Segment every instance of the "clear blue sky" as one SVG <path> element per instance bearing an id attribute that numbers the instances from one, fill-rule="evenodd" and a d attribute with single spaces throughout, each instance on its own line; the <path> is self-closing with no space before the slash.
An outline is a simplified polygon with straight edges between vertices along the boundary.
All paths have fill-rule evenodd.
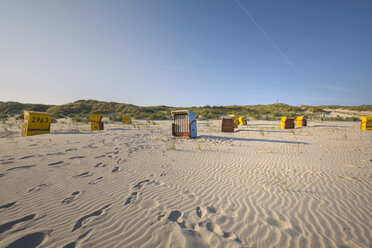
<path id="1" fill-rule="evenodd" d="M 293 105 L 319 105 L 326 104 L 349 105 L 372 104 L 372 0 L 319 0 L 309 1 L 287 0 L 190 0 L 160 0 L 102 1 L 86 0 L 34 1 L 0 0 L 0 101 L 61 104 L 81 99 L 93 99 L 128 103 L 145 106 L 157 105 L 183 106 L 269 104 L 277 101 Z"/>

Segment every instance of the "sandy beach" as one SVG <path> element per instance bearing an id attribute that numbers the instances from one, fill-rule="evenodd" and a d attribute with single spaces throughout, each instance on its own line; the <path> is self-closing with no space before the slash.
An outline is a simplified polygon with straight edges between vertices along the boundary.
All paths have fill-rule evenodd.
<path id="1" fill-rule="evenodd" d="M 67 121 L 52 124 L 51 134 L 24 137 L 20 136 L 19 126 L 15 125 L 0 133 L 0 247 L 11 247 L 372 247 L 372 131 L 360 131 L 360 122 L 309 121 L 308 126 L 291 130 L 280 130 L 280 121 L 248 121 L 248 126 L 239 128 L 235 133 L 220 133 L 221 121 L 198 121 L 198 139 L 172 138 L 171 133 L 171 121 L 134 121 L 135 125 L 105 124 L 105 131 L 89 132 L 89 124 L 73 124 Z"/>

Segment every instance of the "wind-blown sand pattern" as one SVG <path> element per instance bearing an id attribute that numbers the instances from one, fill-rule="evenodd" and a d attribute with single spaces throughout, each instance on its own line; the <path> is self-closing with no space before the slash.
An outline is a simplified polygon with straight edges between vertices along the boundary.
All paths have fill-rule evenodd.
<path id="1" fill-rule="evenodd" d="M 280 130 L 280 121 L 249 121 L 248 127 L 240 127 L 236 133 L 220 133 L 220 121 L 198 121 L 198 139 L 174 139 L 170 133 L 170 121 L 156 121 L 156 125 L 138 120 L 139 128 L 114 124 L 105 124 L 105 131 L 88 132 L 89 125 L 53 124 L 51 134 L 19 138 L 17 130 L 1 133 L 0 158 L 0 247 L 372 247 L 372 132 L 360 131 L 359 122 L 321 122 L 309 121 L 309 126 L 293 130 Z M 176 149 L 168 149 L 173 141 Z"/>

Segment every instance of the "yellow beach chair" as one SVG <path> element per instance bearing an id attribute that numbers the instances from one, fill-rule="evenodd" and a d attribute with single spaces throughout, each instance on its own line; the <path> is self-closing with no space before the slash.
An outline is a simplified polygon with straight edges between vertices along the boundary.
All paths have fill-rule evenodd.
<path id="1" fill-rule="evenodd" d="M 297 125 L 298 127 L 307 126 L 307 118 L 304 116 L 298 116 L 297 119 Z"/>
<path id="2" fill-rule="evenodd" d="M 246 118 L 245 116 L 240 116 L 239 119 L 239 125 L 245 125 L 246 127 L 247 123 Z"/>
<path id="3" fill-rule="evenodd" d="M 124 114 L 122 117 L 123 124 L 131 124 L 132 123 L 131 120 L 131 116 L 128 114 Z"/>
<path id="4" fill-rule="evenodd" d="M 94 114 L 90 116 L 91 128 L 92 131 L 97 130 L 104 130 L 104 123 L 102 121 L 102 114 Z"/>
<path id="5" fill-rule="evenodd" d="M 234 128 L 238 128 L 239 123 L 239 119 L 237 115 L 235 114 L 231 114 L 228 116 L 234 117 Z"/>
<path id="6" fill-rule="evenodd" d="M 294 127 L 294 119 L 290 119 L 286 117 L 282 117 L 281 124 L 281 129 L 293 129 Z"/>
<path id="7" fill-rule="evenodd" d="M 372 130 L 372 116 L 361 116 L 361 130 Z"/>
<path id="8" fill-rule="evenodd" d="M 51 115 L 43 112 L 31 111 L 24 110 L 24 121 L 22 125 L 22 135 L 24 136 L 28 136 L 42 134 L 50 133 L 51 119 Z"/>

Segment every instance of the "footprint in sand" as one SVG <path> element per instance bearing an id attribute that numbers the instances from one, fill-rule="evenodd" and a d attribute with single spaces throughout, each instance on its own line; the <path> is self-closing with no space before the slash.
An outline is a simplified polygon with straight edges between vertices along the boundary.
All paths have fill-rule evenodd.
<path id="1" fill-rule="evenodd" d="M 150 180 L 148 179 L 138 182 L 135 186 L 132 187 L 135 189 L 141 189 L 143 185 L 144 184 L 148 182 L 150 182 Z"/>
<path id="2" fill-rule="evenodd" d="M 344 176 L 339 176 L 339 177 L 344 179 L 348 181 L 354 180 L 358 180 L 357 179 L 356 177 Z"/>
<path id="3" fill-rule="evenodd" d="M 96 184 L 103 179 L 103 177 L 99 177 L 93 180 L 88 183 L 89 184 L 93 185 Z"/>
<path id="4" fill-rule="evenodd" d="M 133 189 L 141 190 L 144 185 L 144 184 L 148 183 L 152 183 L 155 181 L 151 181 L 148 179 L 144 179 L 146 180 L 143 180 L 139 182 L 135 185 L 134 184 Z M 131 203 L 137 199 L 138 193 L 139 192 L 131 192 L 133 193 L 129 196 L 124 204 L 125 205 L 129 205 L 127 204 Z"/>
<path id="5" fill-rule="evenodd" d="M 121 164 L 119 163 L 123 164 L 128 161 L 126 160 L 124 160 L 120 158 L 116 161 L 116 164 Z"/>
<path id="6" fill-rule="evenodd" d="M 62 155 L 65 155 L 65 153 L 61 152 L 57 152 L 55 153 L 51 153 L 45 154 L 48 156 Z"/>
<path id="7" fill-rule="evenodd" d="M 56 161 L 58 162 L 49 163 L 48 166 L 52 166 L 59 165 L 64 163 L 64 161 Z"/>
<path id="8" fill-rule="evenodd" d="M 24 217 L 10 222 L 0 225 L 0 234 L 1 234 L 9 230 L 14 226 L 19 223 L 25 222 L 30 220 L 34 219 L 36 215 L 34 214 L 32 214 Z"/>
<path id="9" fill-rule="evenodd" d="M 79 150 L 76 148 L 68 148 L 70 149 L 66 149 L 65 152 L 74 151 Z"/>
<path id="10" fill-rule="evenodd" d="M 21 160 L 31 158 L 37 156 L 35 155 L 31 155 L 27 156 L 24 156 L 18 159 L 20 159 Z"/>
<path id="11" fill-rule="evenodd" d="M 82 241 L 87 239 L 90 235 L 88 237 L 88 235 L 91 231 L 93 229 L 91 229 L 89 230 L 78 237 L 75 241 L 68 244 L 62 247 L 63 248 L 75 248 L 79 247 L 79 243 Z"/>
<path id="12" fill-rule="evenodd" d="M 182 215 L 180 211 L 175 210 L 174 212 L 173 210 L 167 218 L 168 220 L 173 222 L 177 222 L 177 221 L 181 215 Z"/>
<path id="13" fill-rule="evenodd" d="M 202 212 L 199 206 L 198 208 L 197 206 L 196 210 L 196 214 L 200 219 L 202 216 Z"/>
<path id="14" fill-rule="evenodd" d="M 159 221 L 166 215 L 164 214 L 158 213 L 159 215 L 157 219 Z"/>
<path id="15" fill-rule="evenodd" d="M 272 218 L 267 218 L 266 221 L 269 225 L 273 226 L 282 230 L 283 230 L 289 234 L 290 236 L 295 237 L 299 236 L 301 232 L 301 229 L 296 225 L 292 225 L 290 222 L 286 221 L 282 221 Z"/>
<path id="16" fill-rule="evenodd" d="M 75 200 L 76 200 L 80 193 L 79 191 L 76 191 L 72 193 L 70 197 L 65 198 L 65 199 L 60 203 L 65 205 L 69 204 Z"/>
<path id="17" fill-rule="evenodd" d="M 71 160 L 76 159 L 81 159 L 87 157 L 85 156 L 76 156 L 68 158 Z"/>
<path id="18" fill-rule="evenodd" d="M 11 164 L 15 162 L 13 161 L 7 161 L 0 163 L 5 165 L 6 164 Z"/>
<path id="19" fill-rule="evenodd" d="M 71 176 L 74 178 L 80 178 L 89 177 L 95 174 L 92 172 L 87 171 L 89 172 L 84 172 L 78 175 Z"/>
<path id="20" fill-rule="evenodd" d="M 105 163 L 101 162 L 98 163 L 94 166 L 97 167 L 104 167 L 107 165 Z"/>
<path id="21" fill-rule="evenodd" d="M 41 184 L 36 187 L 28 190 L 28 192 L 34 192 L 42 190 L 44 188 L 48 187 L 48 185 L 46 184 Z"/>
<path id="22" fill-rule="evenodd" d="M 129 196 L 124 204 L 124 205 L 128 205 L 129 204 L 137 199 L 138 192 L 131 192 L 133 193 Z"/>
<path id="23" fill-rule="evenodd" d="M 111 172 L 114 173 L 119 172 L 121 170 L 120 167 L 115 167 L 114 170 L 113 168 Z"/>
<path id="24" fill-rule="evenodd" d="M 96 159 L 99 158 L 105 157 L 107 155 L 102 155 L 95 157 Z"/>
<path id="25" fill-rule="evenodd" d="M 172 211 L 171 211 L 170 215 L 167 218 L 168 220 L 172 222 L 176 222 L 181 228 L 186 228 L 186 224 L 185 221 L 181 222 L 178 222 L 178 220 L 182 215 L 180 211 L 176 210 Z"/>
<path id="26" fill-rule="evenodd" d="M 217 235 L 218 236 L 222 237 L 231 241 L 234 241 L 240 244 L 243 242 L 237 237 L 237 236 L 235 233 L 223 231 L 218 224 L 217 224 L 213 222 L 210 221 L 206 222 L 201 222 L 199 223 L 199 227 L 203 227 L 205 225 L 206 230 Z"/>
<path id="27" fill-rule="evenodd" d="M 103 214 L 106 209 L 112 204 L 109 204 L 100 209 L 85 216 L 84 216 L 77 221 L 72 230 L 72 232 L 76 231 L 78 229 L 87 224 L 92 217 L 97 217 Z"/>
<path id="28" fill-rule="evenodd" d="M 216 210 L 213 206 L 210 206 L 206 208 L 209 213 L 216 214 L 217 211 Z"/>
<path id="29" fill-rule="evenodd" d="M 6 209 L 11 207 L 17 202 L 13 202 L 0 206 L 0 209 Z"/>
<path id="30" fill-rule="evenodd" d="M 44 240 L 48 237 L 48 233 L 50 233 L 53 231 L 52 230 L 46 233 L 42 232 L 40 232 L 32 233 L 22 237 L 23 238 L 18 239 L 15 241 L 6 246 L 6 248 L 14 248 L 23 247 L 34 248 L 39 247 L 39 245 L 43 243 Z"/>
<path id="31" fill-rule="evenodd" d="M 217 214 L 217 211 L 215 207 L 211 206 L 206 207 L 206 208 L 197 206 L 195 210 L 196 210 L 196 216 L 201 219 L 203 220 L 197 224 L 200 228 L 204 228 L 208 231 L 212 233 L 217 234 L 216 235 L 234 242 L 241 244 L 242 242 L 237 236 L 235 233 L 225 231 L 221 229 L 219 224 L 214 222 L 210 221 L 205 214 L 205 212 L 212 214 Z M 221 215 L 223 216 L 218 217 L 218 219 L 225 219 L 228 217 Z M 193 230 L 195 228 L 195 224 L 191 224 L 190 226 L 191 226 Z"/>
<path id="32" fill-rule="evenodd" d="M 20 166 L 7 169 L 7 171 L 10 171 L 20 169 L 26 169 L 31 168 L 37 165 L 29 165 L 27 166 Z"/>
<path id="33" fill-rule="evenodd" d="M 87 146 L 82 147 L 85 148 L 87 148 L 94 149 L 98 147 L 93 145 L 95 144 L 90 144 Z"/>

